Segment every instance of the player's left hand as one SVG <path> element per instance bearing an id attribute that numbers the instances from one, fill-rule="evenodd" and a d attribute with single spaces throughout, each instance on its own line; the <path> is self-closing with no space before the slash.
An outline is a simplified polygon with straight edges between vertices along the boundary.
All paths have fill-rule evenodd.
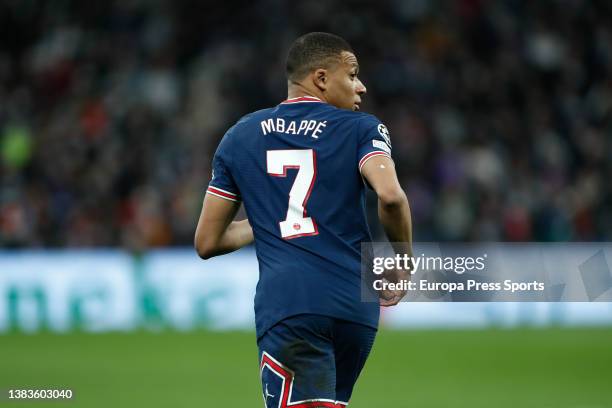
<path id="1" fill-rule="evenodd" d="M 381 306 L 386 307 L 393 306 L 399 303 L 406 294 L 407 290 L 394 290 L 387 289 L 379 291 L 379 302 Z M 409 281 L 411 275 L 408 270 L 398 269 L 390 269 L 392 270 L 387 270 L 383 273 L 383 277 L 384 281 L 390 282 L 397 283 L 401 281 Z"/>

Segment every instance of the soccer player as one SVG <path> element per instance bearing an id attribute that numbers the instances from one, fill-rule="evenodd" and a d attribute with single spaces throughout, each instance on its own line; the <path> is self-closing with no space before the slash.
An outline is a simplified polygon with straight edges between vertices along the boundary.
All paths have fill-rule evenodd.
<path id="1" fill-rule="evenodd" d="M 255 312 L 263 397 L 267 407 L 298 408 L 343 407 L 347 405 L 357 378 L 373 345 L 379 318 L 379 303 L 361 301 L 360 243 L 371 241 L 365 215 L 365 189 L 368 184 L 377 193 L 379 218 L 390 241 L 404 243 L 395 245 L 395 250 L 411 255 L 411 223 L 408 201 L 398 182 L 391 154 L 391 142 L 387 128 L 374 116 L 359 112 L 360 102 L 367 90 L 358 77 L 359 67 L 356 56 L 347 42 L 336 35 L 314 32 L 298 38 L 290 48 L 287 60 L 288 99 L 276 106 L 246 115 L 226 132 L 213 158 L 213 175 L 207 190 L 195 237 L 196 252 L 204 259 L 236 250 L 254 241 L 259 265 L 259 278 L 255 298 Z M 399 302 L 405 292 L 387 291 L 381 295 L 380 304 L 389 307 Z M 241 202 L 245 205 L 248 220 L 233 221 Z M 396 271 L 391 280 L 408 276 L 406 271 Z"/>

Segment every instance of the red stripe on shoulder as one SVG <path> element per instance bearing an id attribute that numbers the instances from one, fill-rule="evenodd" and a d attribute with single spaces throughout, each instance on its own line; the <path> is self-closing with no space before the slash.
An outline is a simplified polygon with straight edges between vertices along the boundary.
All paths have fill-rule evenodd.
<path id="1" fill-rule="evenodd" d="M 215 195 L 234 201 L 238 201 L 240 200 L 240 196 L 234 193 L 224 190 L 211 186 L 209 186 L 207 190 L 209 192 Z"/>
<path id="2" fill-rule="evenodd" d="M 373 151 L 363 156 L 359 162 L 359 168 L 360 172 L 361 170 L 366 161 L 375 156 L 385 156 L 391 159 L 391 157 L 388 153 L 381 151 Z"/>

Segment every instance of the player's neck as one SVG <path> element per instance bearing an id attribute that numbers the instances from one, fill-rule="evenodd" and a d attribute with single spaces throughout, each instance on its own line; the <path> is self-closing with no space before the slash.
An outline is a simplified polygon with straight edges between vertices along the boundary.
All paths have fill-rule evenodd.
<path id="1" fill-rule="evenodd" d="M 325 101 L 323 93 L 319 89 L 313 90 L 306 87 L 301 84 L 293 83 L 289 83 L 288 89 L 288 93 L 287 100 L 291 99 L 303 97 L 311 97 L 319 99 Z"/>

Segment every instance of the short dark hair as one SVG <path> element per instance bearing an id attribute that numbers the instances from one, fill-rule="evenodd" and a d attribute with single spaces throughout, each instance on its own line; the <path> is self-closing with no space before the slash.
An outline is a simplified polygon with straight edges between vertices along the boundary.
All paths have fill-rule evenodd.
<path id="1" fill-rule="evenodd" d="M 332 63 L 340 60 L 340 56 L 343 51 L 354 52 L 346 40 L 334 34 L 322 32 L 311 32 L 300 37 L 293 43 L 289 50 L 286 62 L 286 68 L 287 78 L 292 81 L 298 81 L 302 79 L 310 72 L 318 68 L 327 67 Z"/>

